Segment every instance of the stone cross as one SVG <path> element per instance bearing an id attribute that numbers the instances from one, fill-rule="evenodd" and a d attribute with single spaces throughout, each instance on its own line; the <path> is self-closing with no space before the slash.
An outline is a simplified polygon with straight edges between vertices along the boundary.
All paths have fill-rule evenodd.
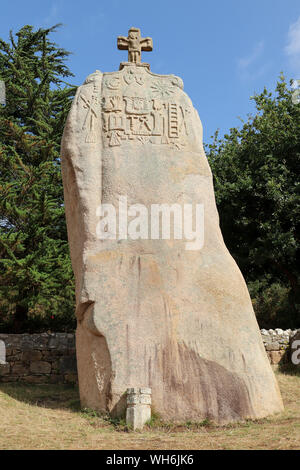
<path id="1" fill-rule="evenodd" d="M 153 47 L 153 43 L 152 38 L 149 37 L 145 38 L 141 38 L 141 33 L 139 28 L 132 27 L 128 32 L 128 37 L 118 36 L 117 43 L 118 49 L 123 50 L 128 50 L 128 62 L 141 63 L 141 51 L 152 51 Z"/>
<path id="2" fill-rule="evenodd" d="M 78 90 L 67 120 L 61 147 L 61 162 L 64 185 L 64 198 L 72 263 L 76 279 L 77 319 L 76 346 L 81 406 L 111 413 L 115 417 L 121 417 L 126 410 L 126 422 L 136 430 L 151 418 L 151 397 L 156 411 L 163 420 L 178 422 L 212 420 L 220 424 L 264 417 L 284 409 L 272 369 L 266 355 L 245 281 L 234 260 L 229 254 L 221 235 L 211 173 L 203 148 L 203 128 L 197 112 L 183 89 L 182 79 L 173 75 L 163 75 L 150 72 L 148 64 L 141 63 L 141 50 L 152 50 L 151 38 L 142 39 L 139 30 L 131 28 L 128 38 L 118 38 L 118 48 L 129 50 L 129 62 L 122 62 L 119 71 L 106 73 L 94 72 Z M 178 219 L 189 223 L 182 232 Z M 212 338 L 218 338 L 218 347 L 211 348 Z M 136 218 L 127 221 L 127 212 Z M 155 206 L 158 216 L 151 217 Z M 226 328 L 219 318 L 226 319 Z M 192 209 L 182 217 L 186 208 Z M 216 282 L 223 288 L 216 289 Z"/>

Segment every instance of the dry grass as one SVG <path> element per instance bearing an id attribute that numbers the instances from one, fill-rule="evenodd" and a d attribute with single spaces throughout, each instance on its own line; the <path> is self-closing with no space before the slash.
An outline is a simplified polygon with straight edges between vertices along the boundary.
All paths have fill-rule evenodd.
<path id="1" fill-rule="evenodd" d="M 0 449 L 148 449 L 152 450 L 179 449 L 300 449 L 300 375 L 290 372 L 277 372 L 277 376 L 285 404 L 285 412 L 267 419 L 222 427 L 215 426 L 208 423 L 197 424 L 189 423 L 179 426 L 156 423 L 141 432 L 128 431 L 123 423 L 115 423 L 92 412 L 80 410 L 78 391 L 74 388 L 55 385 L 32 385 L 0 384 Z"/>

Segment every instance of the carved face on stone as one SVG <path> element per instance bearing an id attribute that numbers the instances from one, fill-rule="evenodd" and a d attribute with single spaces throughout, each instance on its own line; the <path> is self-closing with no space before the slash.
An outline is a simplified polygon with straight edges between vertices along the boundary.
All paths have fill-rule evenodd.
<path id="1" fill-rule="evenodd" d="M 129 38 L 132 39 L 136 39 L 137 41 L 138 37 L 138 32 L 132 31 L 130 31 L 129 34 Z"/>
<path id="2" fill-rule="evenodd" d="M 138 30 L 132 29 L 133 30 L 129 30 L 128 36 L 130 48 L 137 50 L 140 48 L 140 33 Z"/>

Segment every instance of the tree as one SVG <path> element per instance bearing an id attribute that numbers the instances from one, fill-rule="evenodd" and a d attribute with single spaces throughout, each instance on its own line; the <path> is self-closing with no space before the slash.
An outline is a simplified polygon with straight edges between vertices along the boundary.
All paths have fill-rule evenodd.
<path id="1" fill-rule="evenodd" d="M 299 219 L 300 121 L 300 105 L 292 103 L 292 93 L 282 75 L 277 84 L 275 96 L 264 89 L 262 93 L 254 96 L 257 113 L 244 122 L 241 129 L 233 128 L 220 140 L 217 131 L 214 140 L 208 147 L 208 156 L 213 172 L 217 203 L 220 215 L 220 223 L 225 242 L 241 269 L 247 281 L 258 319 L 262 327 L 273 328 L 277 326 L 284 328 L 300 327 L 299 302 Z"/>
<path id="2" fill-rule="evenodd" d="M 32 330 L 42 327 L 62 328 L 74 325 L 73 315 L 74 307 L 74 284 L 68 248 L 63 201 L 63 192 L 60 165 L 60 142 L 65 120 L 76 89 L 63 80 L 73 75 L 65 64 L 69 53 L 50 41 L 49 37 L 60 25 L 51 28 L 34 31 L 32 26 L 27 25 L 14 35 L 10 32 L 9 42 L 0 39 L 0 77 L 6 84 L 6 106 L 0 107 L 0 284 L 0 323 L 3 329 L 14 331 Z"/>

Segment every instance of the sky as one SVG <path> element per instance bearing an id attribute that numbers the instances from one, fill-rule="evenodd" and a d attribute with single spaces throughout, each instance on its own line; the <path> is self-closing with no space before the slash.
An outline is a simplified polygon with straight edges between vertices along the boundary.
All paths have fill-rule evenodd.
<path id="1" fill-rule="evenodd" d="M 130 26 L 141 28 L 142 37 L 153 37 L 153 51 L 142 53 L 142 61 L 150 63 L 152 72 L 160 74 L 175 74 L 183 79 L 185 89 L 199 113 L 204 129 L 204 142 L 209 143 L 214 132 L 219 128 L 221 136 L 232 127 L 241 126 L 241 119 L 247 119 L 247 115 L 255 110 L 254 104 L 249 97 L 262 91 L 265 85 L 272 92 L 275 88 L 280 72 L 284 73 L 287 79 L 300 79 L 300 0 L 150 0 L 146 1 L 136 0 L 16 0 L 9 2 L 0 0 L 0 38 L 8 40 L 9 30 L 16 32 L 26 24 L 44 28 L 63 22 L 62 27 L 52 35 L 52 40 L 72 53 L 67 64 L 75 76 L 69 81 L 76 85 L 82 84 L 86 76 L 98 69 L 107 72 L 118 70 L 120 61 L 127 61 L 127 52 L 117 50 L 117 35 L 127 36 Z"/>

